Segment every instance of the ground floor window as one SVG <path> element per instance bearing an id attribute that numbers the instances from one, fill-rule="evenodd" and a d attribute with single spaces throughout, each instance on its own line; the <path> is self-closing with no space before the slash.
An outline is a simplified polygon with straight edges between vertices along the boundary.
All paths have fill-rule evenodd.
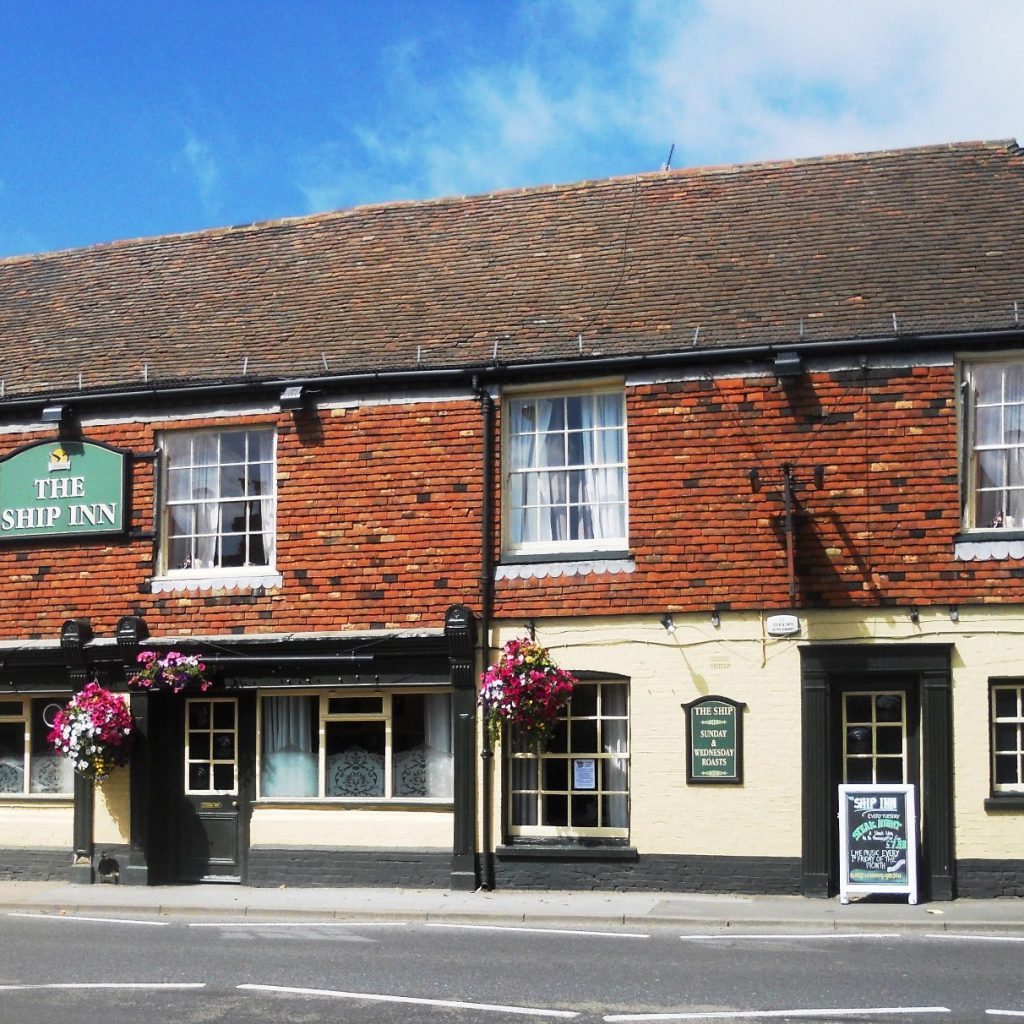
<path id="1" fill-rule="evenodd" d="M 992 786 L 993 792 L 1024 793 L 1024 681 L 993 683 L 991 690 L 991 732 Z"/>
<path id="2" fill-rule="evenodd" d="M 629 690 L 626 681 L 577 682 L 572 697 L 556 723 L 545 751 L 531 751 L 513 734 L 510 770 L 511 779 L 510 834 L 528 836 L 628 837 L 629 811 Z"/>
<path id="3" fill-rule="evenodd" d="M 74 772 L 71 760 L 56 753 L 47 738 L 57 713 L 66 701 L 58 697 L 11 698 L 0 696 L 0 794 L 34 795 L 39 794 L 72 795 Z"/>
<path id="4" fill-rule="evenodd" d="M 260 705 L 260 796 L 386 800 L 452 798 L 452 733 L 450 692 L 402 692 L 368 694 L 307 694 L 263 696 Z"/>

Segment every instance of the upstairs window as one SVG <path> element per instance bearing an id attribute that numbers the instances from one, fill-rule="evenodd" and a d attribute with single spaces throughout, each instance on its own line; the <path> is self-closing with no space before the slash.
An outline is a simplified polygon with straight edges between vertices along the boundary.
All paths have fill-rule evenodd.
<path id="1" fill-rule="evenodd" d="M 968 410 L 965 420 L 968 432 L 967 501 L 965 511 L 965 527 L 983 530 L 1024 530 L 1024 361 L 975 363 L 967 368 Z"/>
<path id="2" fill-rule="evenodd" d="M 624 549 L 628 544 L 625 400 L 621 389 L 583 393 L 510 398 L 506 407 L 505 549 L 509 554 L 600 552 Z"/>
<path id="3" fill-rule="evenodd" d="M 163 439 L 164 467 L 163 490 L 163 566 L 165 572 L 203 573 L 210 570 L 273 567 L 275 555 L 275 433 L 267 428 L 166 434 Z"/>

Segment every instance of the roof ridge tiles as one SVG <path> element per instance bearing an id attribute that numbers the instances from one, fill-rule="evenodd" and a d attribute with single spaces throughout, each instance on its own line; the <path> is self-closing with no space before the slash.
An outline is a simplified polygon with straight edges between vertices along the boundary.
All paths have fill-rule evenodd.
<path id="1" fill-rule="evenodd" d="M 953 142 L 892 149 L 860 151 L 825 155 L 633 172 L 604 178 L 497 189 L 479 193 L 411 199 L 397 199 L 231 225 L 222 225 L 185 231 L 118 239 L 56 250 L 0 257 L 0 270 L 13 265 L 63 258 L 155 246 L 167 243 L 208 240 L 268 232 L 274 229 L 314 228 L 331 222 L 379 213 L 396 212 L 512 198 L 630 186 L 642 181 L 654 182 L 725 175 L 734 175 L 771 169 L 784 169 L 849 162 L 862 162 L 979 150 L 1006 151 L 1014 155 L 1024 152 L 1014 138 Z"/>

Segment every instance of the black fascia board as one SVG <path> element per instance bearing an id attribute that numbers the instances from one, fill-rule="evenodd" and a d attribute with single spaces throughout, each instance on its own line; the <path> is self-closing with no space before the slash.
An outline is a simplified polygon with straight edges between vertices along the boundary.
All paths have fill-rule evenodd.
<path id="1" fill-rule="evenodd" d="M 387 390 L 403 386 L 446 385 L 471 387 L 474 379 L 480 384 L 526 381 L 536 377 L 563 374 L 598 376 L 675 366 L 723 364 L 758 361 L 771 363 L 780 352 L 808 355 L 842 354 L 955 348 L 961 346 L 998 346 L 1011 343 L 1024 344 L 1024 328 L 1017 327 L 996 330 L 918 334 L 898 334 L 850 339 L 768 343 L 745 346 L 703 346 L 663 352 L 602 356 L 584 356 L 574 359 L 508 363 L 496 362 L 458 367 L 378 371 L 312 376 L 279 377 L 265 380 L 223 380 L 141 387 L 114 387 L 89 391 L 50 391 L 0 400 L 0 413 L 34 409 L 59 402 L 79 409 L 142 401 L 147 402 L 194 397 L 199 400 L 277 398 L 284 387 L 302 386 L 314 393 L 343 390 Z"/>

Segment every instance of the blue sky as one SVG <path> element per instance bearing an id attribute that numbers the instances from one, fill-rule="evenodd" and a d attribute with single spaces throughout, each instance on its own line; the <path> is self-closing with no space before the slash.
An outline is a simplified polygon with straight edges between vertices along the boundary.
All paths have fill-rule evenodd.
<path id="1" fill-rule="evenodd" d="M 298 215 L 360 204 L 494 190 L 658 170 L 674 143 L 673 167 L 776 159 L 970 139 L 1024 137 L 1024 75 L 1018 58 L 1024 18 L 1021 0 L 695 0 L 88 0 L 0 0 L 0 257 Z"/>

